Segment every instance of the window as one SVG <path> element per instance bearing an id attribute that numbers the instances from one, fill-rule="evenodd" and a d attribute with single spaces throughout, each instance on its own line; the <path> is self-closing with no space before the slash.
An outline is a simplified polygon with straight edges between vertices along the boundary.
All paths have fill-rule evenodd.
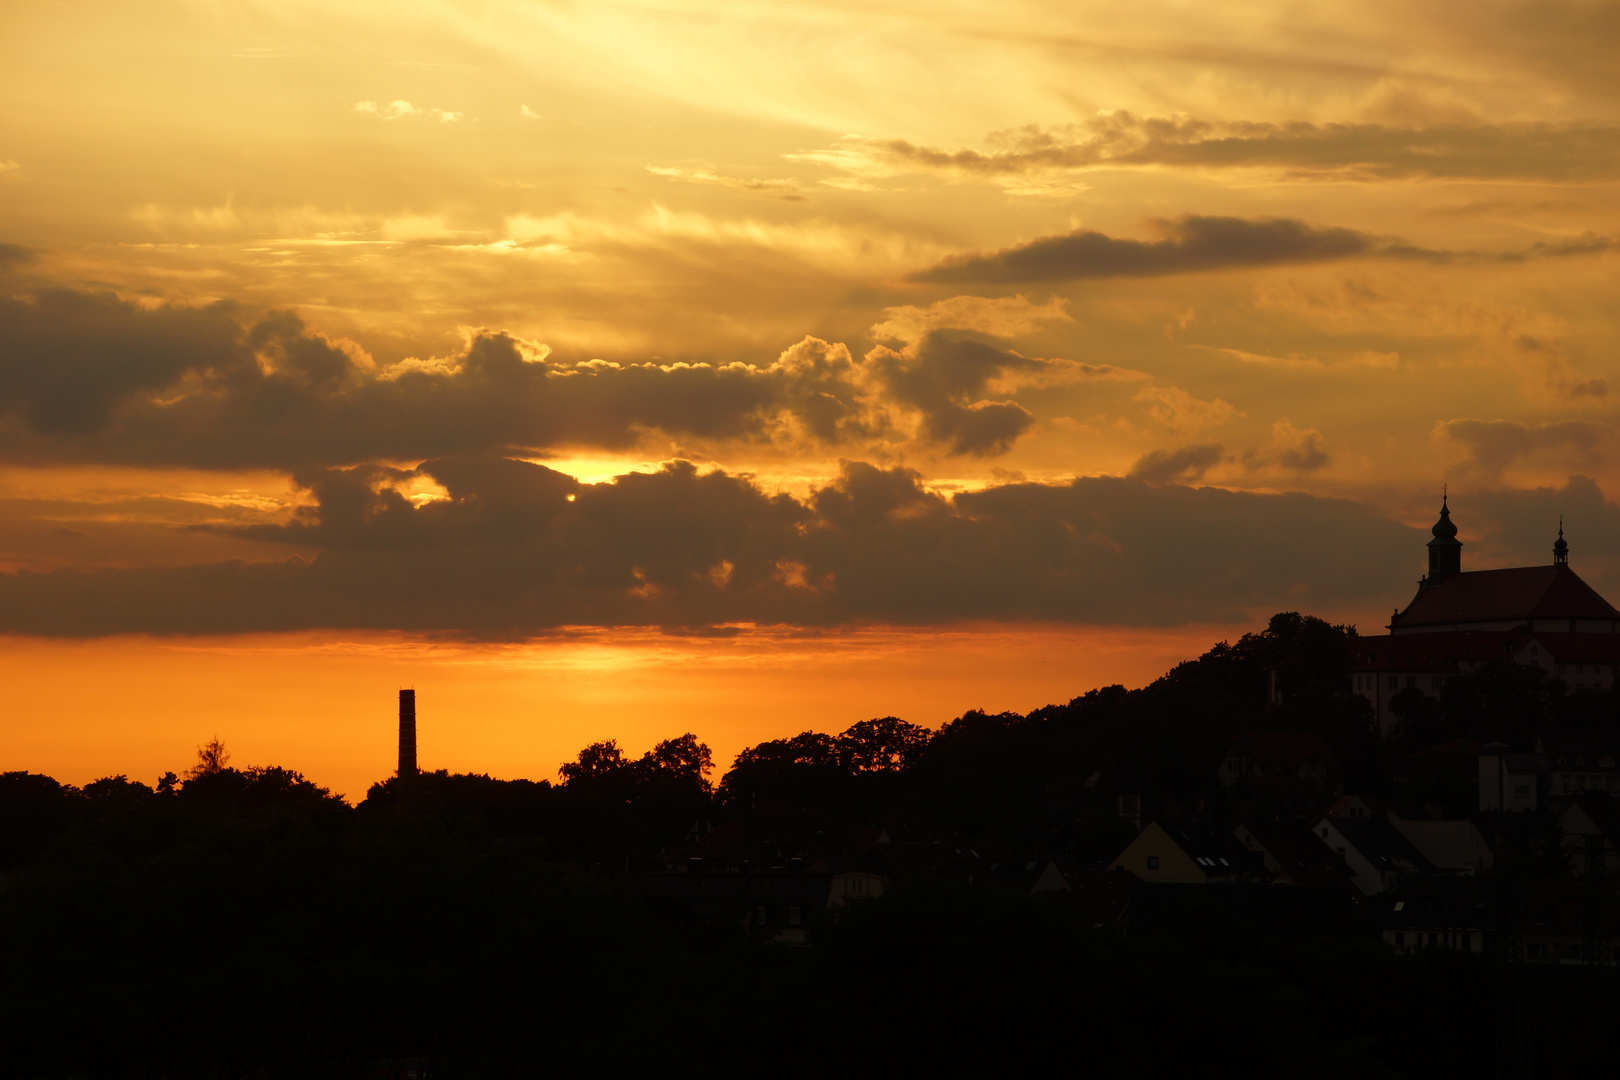
<path id="1" fill-rule="evenodd" d="M 1396 676 L 1390 676 L 1388 680 L 1388 688 L 1391 690 L 1395 690 L 1399 688 L 1399 678 Z"/>
<path id="2" fill-rule="evenodd" d="M 1514 790 L 1515 797 L 1519 799 L 1528 799 L 1530 794 L 1528 785 L 1517 785 Z"/>
<path id="3" fill-rule="evenodd" d="M 797 927 L 801 925 L 801 909 L 799 905 L 790 905 L 788 909 L 788 925 L 791 927 Z"/>
<path id="4" fill-rule="evenodd" d="M 1575 667 L 1575 674 L 1584 674 L 1584 665 L 1578 663 Z"/>
<path id="5" fill-rule="evenodd" d="M 761 904 L 756 907 L 755 914 L 755 919 L 756 925 L 763 926 L 767 924 L 768 914 L 768 910 L 766 905 Z"/>
<path id="6" fill-rule="evenodd" d="M 1414 688 L 1417 686 L 1417 676 L 1407 676 L 1407 687 Z"/>
<path id="7" fill-rule="evenodd" d="M 1321 834 L 1323 838 L 1327 838 L 1329 835 L 1329 830 L 1326 826 L 1321 829 Z"/>
<path id="8" fill-rule="evenodd" d="M 862 878 L 853 878 L 848 883 L 848 890 L 853 895 L 860 896 L 865 894 L 866 881 Z"/>
<path id="9" fill-rule="evenodd" d="M 1159 856 L 1147 856 L 1147 869 L 1151 870 L 1155 870 L 1159 869 Z"/>
<path id="10" fill-rule="evenodd" d="M 1458 935 L 1458 943 L 1460 948 L 1466 951 L 1472 951 L 1472 937 L 1470 933 L 1465 932 Z"/>
<path id="11" fill-rule="evenodd" d="M 1397 930 L 1394 934 L 1394 944 L 1398 947 L 1404 947 L 1405 943 L 1405 933 Z"/>
<path id="12" fill-rule="evenodd" d="M 1431 680 L 1431 688 L 1435 690 L 1441 689 L 1442 685 L 1442 677 L 1438 676 L 1433 676 Z"/>
<path id="13" fill-rule="evenodd" d="M 1556 668 L 1558 674 L 1564 674 L 1566 671 L 1566 666 L 1562 664 L 1558 664 Z"/>

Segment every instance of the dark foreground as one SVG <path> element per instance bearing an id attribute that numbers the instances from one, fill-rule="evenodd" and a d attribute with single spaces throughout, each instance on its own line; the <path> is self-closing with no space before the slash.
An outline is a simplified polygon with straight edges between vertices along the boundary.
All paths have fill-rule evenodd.
<path id="1" fill-rule="evenodd" d="M 1620 967 L 1567 963 L 1498 964 L 1495 953 L 1431 947 L 1397 954 L 1367 921 L 1368 901 L 1330 873 L 1311 904 L 1278 904 L 1307 886 L 1253 884 L 1255 904 L 1225 903 L 1245 885 L 1190 886 L 1117 919 L 1078 892 L 1030 895 L 1029 882 L 985 871 L 998 859 L 1047 857 L 1118 882 L 1109 865 L 1137 828 L 1087 810 L 1088 778 L 1128 777 L 1149 815 L 1231 829 L 1235 821 L 1310 822 L 1341 790 L 1371 794 L 1408 813 L 1471 814 L 1473 759 L 1437 759 L 1423 748 L 1461 738 L 1529 746 L 1537 730 L 1620 729 L 1620 694 L 1567 694 L 1512 665 L 1456 680 L 1438 707 L 1416 695 L 1398 739 L 1379 741 L 1346 685 L 1352 631 L 1290 614 L 1133 692 L 1113 687 L 1023 716 L 970 713 L 932 733 L 887 717 L 833 737 L 810 733 L 748 749 L 712 788 L 707 748 L 685 735 L 631 761 L 610 742 L 586 748 L 556 784 L 425 773 L 404 792 L 391 780 L 354 807 L 286 769 L 234 769 L 216 744 L 188 774 L 146 786 L 117 777 L 74 790 L 39 775 L 0 773 L 0 1074 L 9 1077 L 339 1077 L 1020 1075 L 1378 1077 L 1607 1075 L 1613 1067 Z M 800 848 L 777 847 L 770 859 L 854 857 L 841 838 L 890 830 L 883 895 L 804 907 L 793 935 L 751 922 L 752 907 L 709 918 L 689 894 L 749 876 L 752 848 L 715 869 L 719 838 L 768 816 L 767 801 L 810 830 Z M 1216 773 L 1233 740 L 1255 730 L 1312 734 L 1344 765 L 1335 792 L 1221 782 Z M 1495 874 L 1583 889 L 1552 817 L 1521 814 L 1514 829 L 1488 822 L 1496 869 L 1474 880 L 1489 893 Z M 903 862 L 904 830 L 929 834 L 940 857 Z M 1266 701 L 1266 675 L 1282 663 L 1291 680 L 1282 703 Z"/>
<path id="2" fill-rule="evenodd" d="M 820 912 L 806 947 L 771 944 L 703 924 L 634 890 L 633 877 L 549 863 L 543 841 L 477 813 L 371 802 L 352 809 L 287 772 L 225 770 L 161 795 L 105 781 L 85 793 L 79 817 L 12 873 L 0 906 L 0 1011 L 6 1076 L 399 1076 L 398 1063 L 415 1060 L 440 1077 L 533 1075 L 810 1076 L 1020 1071 L 1055 1066 L 1071 1072 L 1146 1076 L 1235 1071 L 1292 1076 L 1492 1075 L 1497 1057 L 1498 973 L 1487 958 L 1443 949 L 1396 957 L 1351 918 L 1276 932 L 1191 906 L 1149 933 L 1095 929 L 1073 905 L 937 876 L 895 881 L 886 896 Z M 1612 1060 L 1612 1022 L 1620 997 L 1610 969 L 1529 968 L 1522 996 L 1529 1055 L 1545 1076 L 1600 1068 Z"/>

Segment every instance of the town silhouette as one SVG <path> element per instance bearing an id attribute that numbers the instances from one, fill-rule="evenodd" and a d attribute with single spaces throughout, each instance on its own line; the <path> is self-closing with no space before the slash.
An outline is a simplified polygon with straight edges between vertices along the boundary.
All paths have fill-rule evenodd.
<path id="1" fill-rule="evenodd" d="M 1100 1075 L 1182 1076 L 1210 1070 L 1286 1076 L 1565 1075 L 1603 1069 L 1620 992 L 1620 615 L 1574 574 L 1562 528 L 1547 566 L 1465 573 L 1450 510 L 1443 507 L 1418 593 L 1381 637 L 1290 611 L 1136 689 L 1107 686 L 1024 715 L 967 712 L 934 731 L 889 716 L 758 743 L 720 769 L 697 733 L 674 733 L 637 758 L 610 741 L 586 746 L 551 779 L 509 780 L 418 767 L 417 726 L 432 724 L 431 703 L 400 691 L 399 768 L 353 806 L 287 767 L 237 765 L 219 738 L 151 785 L 117 775 L 77 788 L 22 771 L 0 775 L 0 1007 L 5 1075 L 115 1077 L 969 1074 L 1051 1066 Z"/>

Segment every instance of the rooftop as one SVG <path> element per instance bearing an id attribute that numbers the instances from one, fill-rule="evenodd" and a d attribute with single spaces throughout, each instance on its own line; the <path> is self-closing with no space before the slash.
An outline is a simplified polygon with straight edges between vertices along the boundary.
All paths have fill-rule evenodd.
<path id="1" fill-rule="evenodd" d="M 1425 583 L 1406 609 L 1394 615 L 1389 627 L 1392 631 L 1420 628 L 1460 627 L 1472 624 L 1567 619 L 1620 620 L 1620 613 L 1565 564 L 1454 573 L 1437 582 Z"/>

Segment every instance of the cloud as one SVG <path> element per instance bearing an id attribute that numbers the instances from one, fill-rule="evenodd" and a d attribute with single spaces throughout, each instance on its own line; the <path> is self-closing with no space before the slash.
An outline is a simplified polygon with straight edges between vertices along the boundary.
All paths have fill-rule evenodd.
<path id="1" fill-rule="evenodd" d="M 1033 282 L 1096 278 L 1157 276 L 1225 269 L 1331 261 L 1387 251 L 1390 244 L 1366 233 L 1342 228 L 1317 228 L 1290 218 L 1250 219 L 1188 215 L 1175 220 L 1154 222 L 1163 238 L 1149 241 L 1113 238 L 1092 229 L 1043 238 L 996 252 L 961 255 L 912 277 L 927 282 Z"/>
<path id="2" fill-rule="evenodd" d="M 1437 424 L 1436 433 L 1467 448 L 1475 464 L 1490 474 L 1498 474 L 1518 461 L 1543 452 L 1561 452 L 1587 465 L 1600 463 L 1603 445 L 1613 434 L 1608 425 L 1586 420 L 1566 420 L 1537 424 L 1511 420 L 1454 419 Z"/>
<path id="3" fill-rule="evenodd" d="M 0 159 L 0 181 L 12 178 L 20 174 L 21 170 L 21 165 L 14 160 L 6 159 Z"/>
<path id="4" fill-rule="evenodd" d="M 1376 258 L 1436 263 L 1524 263 L 1535 259 L 1586 256 L 1613 249 L 1615 240 L 1592 233 L 1556 242 L 1540 242 L 1522 250 L 1495 252 L 1435 250 L 1342 227 L 1317 227 L 1292 218 L 1246 218 L 1185 215 L 1174 220 L 1156 219 L 1151 222 L 1162 238 L 1148 241 L 1114 238 L 1090 229 L 1046 237 L 995 252 L 957 255 L 912 276 L 915 281 L 951 283 L 1007 283 L 1131 277 L 1152 277 L 1230 269 L 1329 262 L 1354 258 Z"/>
<path id="5" fill-rule="evenodd" d="M 1417 126 L 1353 123 L 1209 121 L 1183 115 L 1146 117 L 1113 110 L 1076 124 L 1044 128 L 1031 125 L 990 134 L 987 149 L 944 150 L 900 140 L 848 136 L 830 149 L 787 155 L 792 159 L 830 166 L 859 177 L 873 178 L 920 172 L 1011 186 L 1031 185 L 1034 178 L 1102 168 L 1261 169 L 1304 180 L 1489 179 L 1568 182 L 1613 180 L 1620 172 L 1620 126 L 1585 123 L 1452 123 Z"/>
<path id="6" fill-rule="evenodd" d="M 654 175 L 690 183 L 720 186 L 769 196 L 788 201 L 805 201 L 797 181 L 789 178 L 779 179 L 756 179 L 726 176 L 707 170 L 647 165 L 646 170 Z"/>
<path id="7" fill-rule="evenodd" d="M 1175 386 L 1156 386 L 1142 389 L 1134 396 L 1134 400 L 1147 404 L 1149 415 L 1156 421 L 1173 430 L 1184 432 L 1190 432 L 1217 425 L 1245 414 L 1223 399 L 1202 400 Z"/>
<path id="8" fill-rule="evenodd" d="M 946 445 L 952 453 L 983 457 L 1003 453 L 1034 424 L 1034 416 L 1015 401 L 990 399 L 987 395 L 998 390 L 1006 392 L 1026 381 L 1063 380 L 1105 376 L 1117 370 L 1023 356 L 961 332 L 934 330 L 898 349 L 879 344 L 865 355 L 866 365 L 894 402 L 919 411 L 926 438 Z"/>
<path id="9" fill-rule="evenodd" d="M 246 356 L 234 308 L 224 303 L 202 308 L 144 309 L 110 295 L 56 288 L 39 293 L 32 302 L 0 297 L 0 414 L 18 418 L 34 433 L 51 436 L 91 434 L 109 424 L 116 406 L 138 394 L 171 388 L 187 373 L 211 372 L 227 380 L 240 375 Z"/>
<path id="10" fill-rule="evenodd" d="M 408 101 L 397 99 L 381 106 L 375 101 L 362 101 L 355 104 L 353 111 L 388 121 L 406 118 L 423 117 L 443 123 L 452 123 L 460 121 L 464 115 L 460 112 L 443 110 L 438 108 L 424 109 L 418 108 Z"/>
<path id="11" fill-rule="evenodd" d="M 915 472 L 849 462 L 837 480 L 801 498 L 765 492 L 750 479 L 674 461 L 657 472 L 588 485 L 539 465 L 485 456 L 426 461 L 419 469 L 314 470 L 301 477 L 318 501 L 286 525 L 222 527 L 233 534 L 319 553 L 278 562 L 0 574 L 0 631 L 75 636 L 128 632 L 196 633 L 323 628 L 389 628 L 479 636 L 524 636 L 567 625 L 932 624 L 965 619 L 1044 620 L 1150 625 L 1242 620 L 1280 607 L 1325 610 L 1373 602 L 1404 589 L 1405 569 L 1421 552 L 1422 534 L 1348 501 L 1150 485 L 1139 479 L 1081 478 L 1065 484 L 1010 483 L 949 498 L 929 491 Z M 425 477 L 448 497 L 413 504 L 400 490 Z"/>
<path id="12" fill-rule="evenodd" d="M 1272 425 L 1272 438 L 1269 446 L 1245 453 L 1243 459 L 1244 466 L 1254 471 L 1277 468 L 1301 474 L 1318 471 L 1331 463 L 1331 457 L 1321 448 L 1322 434 L 1314 428 L 1302 429 L 1285 420 Z"/>
<path id="13" fill-rule="evenodd" d="M 536 121 L 542 118 L 539 114 L 534 111 L 526 104 L 521 104 L 519 110 L 519 119 L 526 121 Z"/>
<path id="14" fill-rule="evenodd" d="M 992 298 L 964 295 L 937 301 L 924 308 L 908 305 L 884 308 L 882 321 L 872 327 L 872 336 L 879 340 L 896 339 L 904 342 L 917 341 L 930 330 L 949 329 L 964 330 L 1004 338 L 1025 336 L 1052 322 L 1073 322 L 1065 309 L 1068 303 L 1065 298 L 1053 297 L 1044 305 L 1036 305 L 1023 296 Z"/>
<path id="15" fill-rule="evenodd" d="M 471 329 L 457 352 L 378 366 L 356 346 L 326 338 L 286 311 L 258 315 L 225 303 L 198 308 L 148 307 L 105 294 L 59 289 L 0 302 L 0 460 L 295 470 L 384 460 L 409 461 L 459 454 L 581 446 L 623 450 L 653 435 L 801 449 L 810 444 L 856 449 L 875 441 L 942 447 L 951 453 L 984 456 L 1003 452 L 1034 423 L 1031 414 L 1009 396 L 1022 386 L 1144 378 L 1113 366 L 1025 356 L 962 331 L 924 329 L 931 324 L 1000 322 L 1002 330 L 1061 315 L 1059 308 L 987 302 L 978 309 L 966 302 L 899 313 L 921 336 L 896 348 L 880 345 L 857 360 L 845 345 L 808 337 L 764 363 L 624 362 L 559 357 L 545 345 L 495 330 Z"/>
<path id="16" fill-rule="evenodd" d="M 1131 469 L 1129 476 L 1152 485 L 1193 482 L 1201 478 L 1209 470 L 1220 462 L 1225 448 L 1218 444 L 1189 445 L 1176 450 L 1156 450 L 1143 455 Z"/>

